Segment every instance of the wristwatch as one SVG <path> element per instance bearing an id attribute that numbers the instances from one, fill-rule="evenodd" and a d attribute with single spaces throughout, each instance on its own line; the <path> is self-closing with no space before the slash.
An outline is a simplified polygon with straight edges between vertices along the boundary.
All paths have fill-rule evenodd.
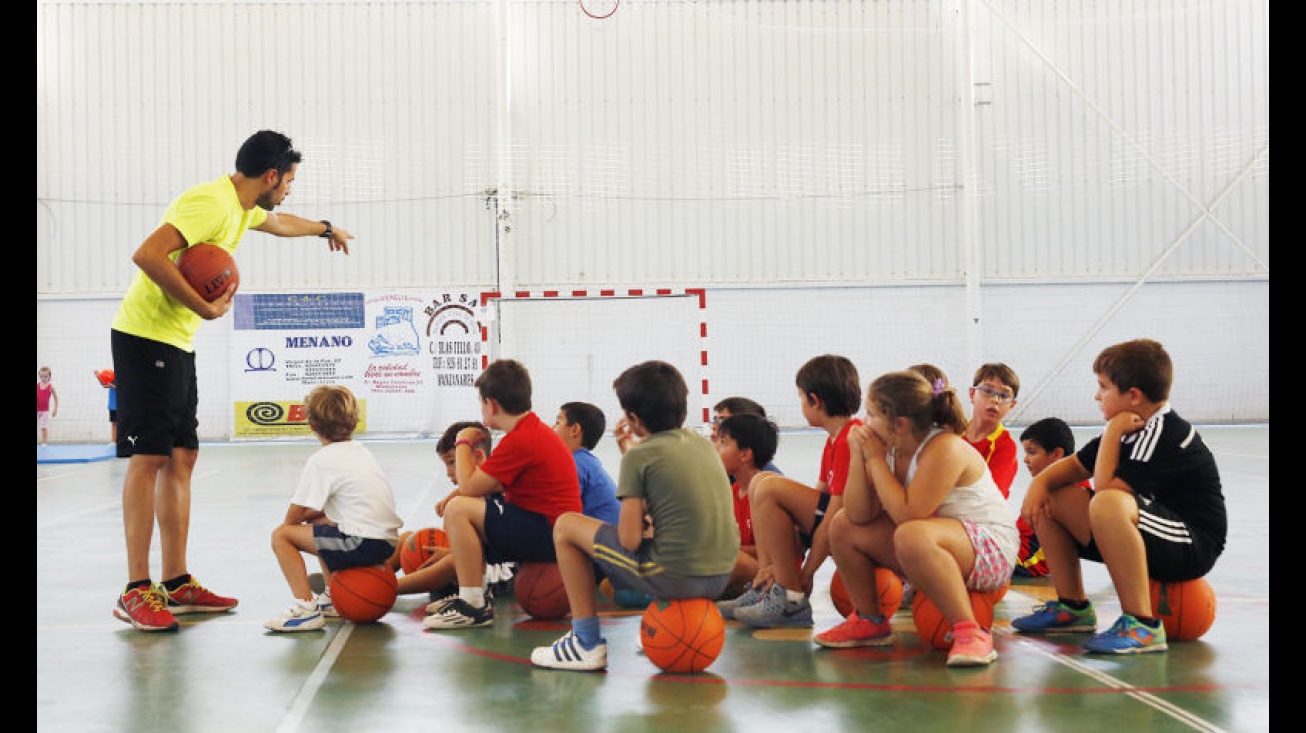
<path id="1" fill-rule="evenodd" d="M 320 220 L 326 227 L 323 233 L 317 236 L 324 238 L 330 238 L 333 232 L 333 228 L 331 222 L 324 220 Z"/>

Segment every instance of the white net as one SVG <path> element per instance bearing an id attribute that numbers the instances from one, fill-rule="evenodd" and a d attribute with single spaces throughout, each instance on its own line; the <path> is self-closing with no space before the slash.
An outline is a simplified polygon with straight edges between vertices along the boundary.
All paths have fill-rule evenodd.
<path id="1" fill-rule="evenodd" d="M 522 362 L 531 374 L 534 411 L 550 424 L 562 404 L 572 401 L 592 402 L 604 411 L 610 432 L 622 413 L 612 388 L 613 381 L 627 367 L 651 359 L 667 361 L 679 369 L 689 387 L 687 427 L 701 427 L 705 421 L 704 406 L 707 376 L 702 295 L 695 292 L 572 297 L 516 296 L 489 299 L 486 312 L 491 321 L 486 332 L 488 359 L 509 358 Z"/>

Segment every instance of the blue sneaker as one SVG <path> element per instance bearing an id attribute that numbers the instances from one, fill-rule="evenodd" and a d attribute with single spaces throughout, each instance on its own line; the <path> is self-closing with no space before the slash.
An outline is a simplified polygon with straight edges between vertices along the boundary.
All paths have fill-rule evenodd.
<path id="1" fill-rule="evenodd" d="M 776 582 L 765 595 L 757 603 L 736 608 L 734 612 L 734 618 L 756 628 L 801 627 L 811 627 L 813 623 L 812 611 L 809 600 L 805 598 L 797 602 L 787 600 L 785 589 Z"/>
<path id="2" fill-rule="evenodd" d="M 1085 632 L 1091 633 L 1095 631 L 1097 622 L 1094 609 L 1091 603 L 1083 610 L 1076 610 L 1055 599 L 1041 606 L 1034 606 L 1034 613 L 1014 619 L 1011 624 L 1017 631 L 1029 633 L 1047 633 L 1051 634 L 1062 633 Z"/>
<path id="3" fill-rule="evenodd" d="M 1166 651 L 1167 645 L 1164 625 L 1159 623 L 1156 628 L 1148 627 L 1131 614 L 1122 614 L 1108 630 L 1094 636 L 1084 644 L 1088 652 L 1110 654 L 1134 654 Z"/>

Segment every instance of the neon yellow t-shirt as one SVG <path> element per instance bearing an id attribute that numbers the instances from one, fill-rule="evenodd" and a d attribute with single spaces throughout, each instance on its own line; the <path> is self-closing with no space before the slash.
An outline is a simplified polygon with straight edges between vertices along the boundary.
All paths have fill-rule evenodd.
<path id="1" fill-rule="evenodd" d="M 229 174 L 213 181 L 199 184 L 184 192 L 172 202 L 161 220 L 176 227 L 189 244 L 204 242 L 215 244 L 233 253 L 247 230 L 263 223 L 267 217 L 267 211 L 257 206 L 247 210 L 243 209 Z M 170 297 L 142 271 L 138 269 L 112 323 L 112 329 L 168 344 L 188 352 L 193 351 L 193 339 L 203 318 Z M 174 262 L 181 250 L 170 255 Z"/>

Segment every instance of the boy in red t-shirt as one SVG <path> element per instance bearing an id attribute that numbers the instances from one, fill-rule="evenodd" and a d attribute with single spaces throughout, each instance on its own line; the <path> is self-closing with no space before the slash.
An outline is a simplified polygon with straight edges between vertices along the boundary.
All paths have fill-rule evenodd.
<path id="1" fill-rule="evenodd" d="M 1016 443 L 1002 421 L 1016 404 L 1020 381 L 1013 369 L 1002 363 L 985 363 L 977 369 L 973 378 L 973 385 L 969 390 L 972 412 L 964 438 L 984 456 L 995 482 L 1005 497 L 1009 498 L 1010 490 L 1019 466 Z M 1038 541 L 1032 527 L 1022 518 L 1018 517 L 1017 524 L 1021 538 L 1021 552 L 1017 565 L 1017 574 L 1029 557 L 1030 548 L 1038 549 Z M 1037 577 L 1047 572 L 1045 567 L 1036 575 L 1018 575 L 1015 577 Z M 1037 560 L 1029 567 L 1036 570 Z"/>
<path id="2" fill-rule="evenodd" d="M 450 558 L 455 567 L 460 593 L 429 609 L 423 626 L 436 630 L 480 627 L 494 623 L 493 599 L 486 597 L 484 586 L 486 562 L 556 562 L 553 526 L 561 514 L 582 511 L 579 477 L 571 452 L 555 431 L 531 410 L 531 381 L 525 366 L 515 360 L 501 359 L 489 364 L 475 381 L 481 404 L 483 424 L 505 433 L 490 456 L 477 466 L 473 450 L 482 437 L 479 427 L 467 427 L 459 431 L 455 444 L 457 486 L 435 506 L 450 541 Z"/>
<path id="3" fill-rule="evenodd" d="M 1075 452 L 1075 441 L 1070 426 L 1058 417 L 1048 417 L 1031 424 L 1019 436 L 1025 455 L 1024 462 L 1031 476 L 1035 476 L 1054 463 Z M 1031 531 L 1027 536 L 1022 530 L 1020 547 L 1017 564 L 1013 569 L 1013 578 L 1035 578 L 1047 575 L 1049 571 L 1041 545 L 1036 534 Z M 1085 479 L 1076 485 L 1086 490 L 1091 490 L 1091 482 Z M 1028 527 L 1026 523 L 1020 518 L 1017 526 Z"/>
<path id="4" fill-rule="evenodd" d="M 722 613 L 757 628 L 788 627 L 810 627 L 813 622 L 809 598 L 815 573 L 830 554 L 826 516 L 834 516 L 843 506 L 843 493 L 851 458 L 847 439 L 849 430 L 862 422 L 853 415 L 861 409 L 862 391 L 856 367 L 847 357 L 826 354 L 812 358 L 799 369 L 795 378 L 804 416 L 810 426 L 821 428 L 828 434 L 815 487 L 775 474 L 763 474 L 751 482 L 749 495 L 760 568 L 751 585 L 739 598 L 717 604 Z"/>
<path id="5" fill-rule="evenodd" d="M 748 587 L 758 571 L 758 554 L 754 536 L 748 493 L 750 482 L 764 471 L 758 466 L 765 466 L 773 459 L 778 446 L 778 428 L 774 422 L 762 415 L 747 413 L 739 413 L 726 418 L 714 426 L 716 432 L 715 445 L 725 469 L 732 479 L 735 520 L 740 533 L 741 547 L 729 582 L 722 597 L 732 599 L 737 597 Z"/>

